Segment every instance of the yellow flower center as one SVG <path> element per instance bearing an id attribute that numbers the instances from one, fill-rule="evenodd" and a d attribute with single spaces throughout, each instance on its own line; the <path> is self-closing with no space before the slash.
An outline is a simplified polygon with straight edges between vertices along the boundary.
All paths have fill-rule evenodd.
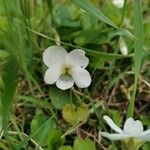
<path id="1" fill-rule="evenodd" d="M 62 75 L 67 75 L 71 76 L 72 72 L 72 66 L 68 65 L 63 65 L 62 70 Z"/>

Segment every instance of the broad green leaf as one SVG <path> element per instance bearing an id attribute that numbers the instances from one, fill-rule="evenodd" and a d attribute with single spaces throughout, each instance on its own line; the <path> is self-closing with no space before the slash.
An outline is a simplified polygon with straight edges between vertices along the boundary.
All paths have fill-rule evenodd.
<path id="1" fill-rule="evenodd" d="M 135 37 L 134 42 L 134 67 L 135 71 L 134 86 L 132 97 L 130 101 L 128 109 L 127 118 L 129 117 L 133 117 L 134 111 L 134 107 L 136 92 L 138 80 L 140 72 L 142 58 L 143 52 L 143 34 L 142 17 L 141 0 L 134 0 L 134 18 L 135 16 L 134 21 L 134 33 Z"/>
<path id="2" fill-rule="evenodd" d="M 140 120 L 142 121 L 143 125 L 148 126 L 150 125 L 150 117 L 147 113 L 147 115 L 142 114 L 144 115 L 140 115 Z"/>
<path id="3" fill-rule="evenodd" d="M 109 108 L 110 112 L 110 113 L 112 117 L 112 118 L 117 125 L 120 126 L 122 121 L 122 118 L 118 110 L 110 109 Z"/>
<path id="4" fill-rule="evenodd" d="M 64 91 L 54 87 L 51 87 L 49 93 L 50 99 L 51 97 L 52 104 L 53 104 L 55 108 L 60 109 L 62 109 L 64 105 L 70 103 L 71 102 L 70 95 L 69 91 Z"/>
<path id="5" fill-rule="evenodd" d="M 56 150 L 60 147 L 61 147 L 64 142 L 64 140 L 60 137 L 62 136 L 61 132 L 57 129 L 52 130 L 49 134 L 48 141 L 47 140 L 48 144 L 47 142 L 48 146 L 48 150 Z"/>
<path id="6" fill-rule="evenodd" d="M 80 46 L 88 44 L 98 44 L 109 43 L 110 39 L 110 36 L 108 36 L 108 32 L 102 32 L 101 29 L 87 29 L 89 30 L 84 30 L 79 33 L 74 40 L 75 43 Z"/>
<path id="7" fill-rule="evenodd" d="M 4 59 L 9 56 L 9 53 L 7 51 L 1 50 L 0 51 L 0 58 L 3 59 Z"/>
<path id="8" fill-rule="evenodd" d="M 8 24 L 7 19 L 6 17 L 0 16 L 0 29 L 5 29 L 6 28 Z"/>
<path id="9" fill-rule="evenodd" d="M 74 125 L 80 122 L 81 121 L 83 121 L 88 118 L 89 114 L 89 111 L 87 106 L 82 105 L 78 107 L 74 106 L 76 105 L 71 104 L 67 104 L 63 107 L 63 111 L 62 114 L 63 112 L 63 117 L 69 124 Z"/>
<path id="10" fill-rule="evenodd" d="M 58 149 L 59 150 L 73 150 L 71 146 L 63 146 Z"/>
<path id="11" fill-rule="evenodd" d="M 33 137 L 35 140 L 36 141 L 42 146 L 45 146 L 47 144 L 47 140 L 44 140 L 48 138 L 50 131 L 54 129 L 56 126 L 55 121 L 52 119 L 47 122 L 46 122 L 48 119 L 48 118 L 41 110 L 37 109 L 36 112 L 36 114 L 33 119 L 31 123 L 31 134 L 33 134 L 39 129 L 42 127 L 42 129 Z M 41 126 L 45 123 L 45 122 L 47 123 L 43 126 Z"/>
<path id="12" fill-rule="evenodd" d="M 150 147 L 150 143 L 145 143 L 142 147 L 143 150 L 149 150 Z"/>
<path id="13" fill-rule="evenodd" d="M 105 59 L 102 58 L 98 59 L 90 58 L 90 62 L 89 63 L 90 67 L 95 68 L 93 69 L 97 68 L 95 69 L 99 69 L 103 68 L 103 67 L 105 63 Z"/>
<path id="14" fill-rule="evenodd" d="M 96 150 L 95 144 L 90 140 L 88 139 L 83 140 L 81 139 L 76 139 L 74 143 L 74 150 Z"/>
<path id="15" fill-rule="evenodd" d="M 78 19 L 79 13 L 78 9 L 77 8 L 74 4 L 70 3 L 63 5 L 65 4 L 60 3 L 58 4 L 57 5 L 56 10 L 57 14 L 55 15 L 55 19 L 57 23 L 59 26 L 74 27 L 80 27 L 80 20 Z"/>
<path id="16" fill-rule="evenodd" d="M 100 20 L 101 21 L 115 28 L 117 28 L 117 26 L 108 18 L 97 8 L 94 7 L 92 3 L 88 0 L 72 0 L 75 4 L 89 13 Z"/>

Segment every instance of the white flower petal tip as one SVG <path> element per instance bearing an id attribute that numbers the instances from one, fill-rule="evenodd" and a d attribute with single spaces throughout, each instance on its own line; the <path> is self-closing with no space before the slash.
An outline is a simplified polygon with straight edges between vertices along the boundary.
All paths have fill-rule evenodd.
<path id="1" fill-rule="evenodd" d="M 142 122 L 138 120 L 134 120 L 133 118 L 128 118 L 125 122 L 123 129 L 122 131 L 115 123 L 114 123 L 112 119 L 105 115 L 104 117 L 103 115 L 103 117 L 106 122 L 113 130 L 117 132 L 118 133 L 110 134 L 112 133 L 102 132 L 100 133 L 101 135 L 111 140 L 123 140 L 129 138 L 133 138 L 143 141 L 148 141 L 149 143 L 150 139 L 150 129 L 149 129 L 145 131 L 143 131 L 143 126 Z"/>
<path id="2" fill-rule="evenodd" d="M 111 118 L 105 115 L 104 117 L 103 117 L 106 122 L 112 129 L 118 133 L 123 133 L 122 129 L 121 129 L 115 124 Z"/>
<path id="3" fill-rule="evenodd" d="M 68 53 L 67 52 L 63 47 L 59 46 L 50 46 L 52 47 L 48 47 L 43 53 L 43 62 L 48 66 L 48 70 L 45 73 L 44 77 L 44 81 L 48 84 L 52 84 L 56 83 L 56 86 L 61 89 L 64 90 L 71 88 L 74 84 L 74 83 L 80 88 L 84 88 L 88 87 L 91 83 L 91 77 L 89 73 L 85 68 L 87 67 L 89 63 L 89 59 L 85 56 L 85 51 L 84 51 L 80 49 L 76 49 Z"/>
<path id="4" fill-rule="evenodd" d="M 112 3 L 118 8 L 122 8 L 124 4 L 124 0 L 112 0 Z"/>

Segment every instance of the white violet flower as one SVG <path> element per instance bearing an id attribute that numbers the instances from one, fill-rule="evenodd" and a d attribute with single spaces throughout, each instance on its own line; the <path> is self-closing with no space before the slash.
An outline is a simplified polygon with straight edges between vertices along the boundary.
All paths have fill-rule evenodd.
<path id="1" fill-rule="evenodd" d="M 116 125 L 113 121 L 112 119 L 107 116 L 105 116 L 103 117 L 106 122 L 113 130 L 117 132 L 118 133 L 114 133 L 100 132 L 100 133 L 102 136 L 107 138 L 111 140 L 124 140 L 129 138 L 133 138 L 137 139 L 141 141 L 145 141 L 150 142 L 150 129 L 149 129 L 145 131 L 143 131 L 143 125 L 141 121 L 137 120 L 134 121 L 132 118 L 128 118 L 125 123 L 123 129 L 123 130 Z"/>
<path id="2" fill-rule="evenodd" d="M 85 56 L 85 51 L 84 51 L 80 49 L 75 49 L 72 51 L 68 53 L 67 52 L 63 47 L 59 46 L 51 46 L 46 49 L 43 54 L 43 62 L 48 66 L 48 70 L 45 72 L 44 81 L 48 84 L 54 84 L 56 81 L 56 86 L 61 89 L 64 90 L 71 88 L 74 84 L 74 83 L 80 88 L 85 88 L 89 86 L 91 82 L 91 77 L 89 73 L 85 68 L 87 67 L 89 63 L 89 59 Z"/>
<path id="3" fill-rule="evenodd" d="M 124 0 L 112 0 L 112 2 L 116 7 L 121 8 L 122 8 L 124 4 Z"/>

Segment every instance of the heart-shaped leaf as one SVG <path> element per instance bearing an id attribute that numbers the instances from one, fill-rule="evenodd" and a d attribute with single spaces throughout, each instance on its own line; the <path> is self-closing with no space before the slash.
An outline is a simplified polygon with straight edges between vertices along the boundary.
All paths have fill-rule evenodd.
<path id="1" fill-rule="evenodd" d="M 83 121 L 88 118 L 89 114 L 89 111 L 87 106 L 83 105 L 82 105 L 78 107 L 74 106 L 76 105 L 70 104 L 66 104 L 63 108 L 63 117 L 66 121 L 67 122 L 72 125 L 74 125 L 80 122 L 81 121 Z"/>
<path id="2" fill-rule="evenodd" d="M 87 139 L 84 140 L 80 139 L 76 139 L 74 143 L 74 150 L 96 150 L 95 145 L 91 140 Z"/>

